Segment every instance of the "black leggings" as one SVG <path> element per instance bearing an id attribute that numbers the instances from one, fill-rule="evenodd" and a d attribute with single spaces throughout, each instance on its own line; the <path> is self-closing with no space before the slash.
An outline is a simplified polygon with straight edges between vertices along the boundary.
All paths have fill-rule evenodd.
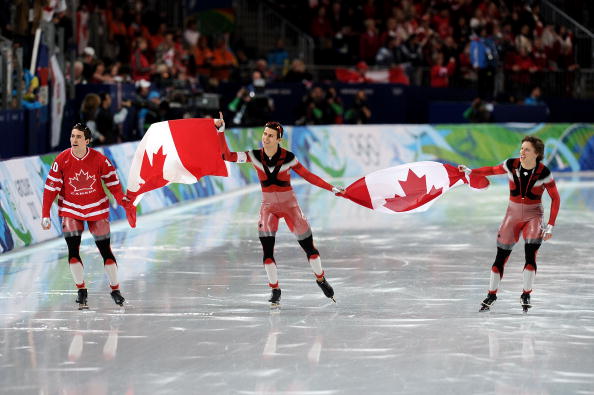
<path id="1" fill-rule="evenodd" d="M 274 254 L 275 237 L 273 236 L 268 236 L 266 237 L 260 237 L 261 245 L 262 243 L 263 253 L 263 261 L 264 263 L 267 259 L 271 259 L 274 263 L 275 262 L 273 254 Z"/>
<path id="2" fill-rule="evenodd" d="M 116 262 L 116 260 L 112 252 L 110 245 L 110 238 L 106 238 L 108 239 L 104 239 L 96 241 L 95 242 L 104 261 L 104 265 L 108 259 L 114 260 L 112 261 Z"/>
<path id="3" fill-rule="evenodd" d="M 77 261 L 82 262 L 80 255 L 81 236 L 69 236 L 65 238 L 68 248 L 68 262 L 72 261 L 72 259 L 76 259 Z M 109 259 L 116 261 L 110 246 L 110 239 L 109 238 L 101 240 L 95 242 L 104 261 L 104 263 Z"/>
<path id="4" fill-rule="evenodd" d="M 80 255 L 79 249 L 81 242 L 81 237 L 80 235 L 78 236 L 73 236 L 65 237 L 66 242 L 68 247 L 68 261 L 70 262 L 74 259 L 80 262 L 82 262 Z"/>
<path id="5" fill-rule="evenodd" d="M 259 238 L 263 249 L 263 262 L 265 262 L 268 258 L 275 262 L 274 256 L 275 236 L 268 236 Z M 319 251 L 315 247 L 313 242 L 313 238 L 311 235 L 303 240 L 299 240 L 299 243 L 307 255 L 308 259 L 315 255 L 319 255 Z"/>
<path id="6" fill-rule="evenodd" d="M 299 240 L 299 243 L 305 252 L 309 260 L 314 255 L 319 255 L 319 251 L 315 248 L 313 241 L 313 236 L 311 235 L 306 238 L 302 240 Z"/>
<path id="7" fill-rule="evenodd" d="M 526 243 L 525 246 L 525 264 L 524 268 L 526 269 L 529 264 L 534 268 L 535 272 L 537 267 L 536 260 L 536 255 L 539 248 L 540 248 L 540 244 L 530 244 Z M 512 251 L 513 250 L 505 250 L 498 247 L 496 257 L 492 267 L 496 268 L 501 277 L 503 277 L 504 270 L 504 266 L 508 259 Z"/>
<path id="8" fill-rule="evenodd" d="M 537 266 L 536 262 L 536 258 L 537 252 L 540 247 L 540 244 L 525 244 L 525 264 L 524 269 L 525 269 L 530 265 L 532 266 L 534 271 L 536 272 Z"/>

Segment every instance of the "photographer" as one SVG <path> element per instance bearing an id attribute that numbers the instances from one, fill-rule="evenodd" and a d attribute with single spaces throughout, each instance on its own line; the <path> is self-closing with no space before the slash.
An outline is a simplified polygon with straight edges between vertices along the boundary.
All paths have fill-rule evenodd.
<path id="1" fill-rule="evenodd" d="M 96 126 L 97 130 L 104 138 L 101 144 L 112 144 L 122 142 L 122 138 L 120 130 L 120 126 L 125 120 L 128 114 L 128 109 L 131 105 L 131 101 L 122 101 L 122 108 L 114 115 L 111 109 L 112 101 L 111 94 L 104 92 L 99 95 L 101 102 L 96 118 Z"/>
<path id="2" fill-rule="evenodd" d="M 237 93 L 235 98 L 231 102 L 227 108 L 234 113 L 233 124 L 237 125 L 252 126 L 261 125 L 271 118 L 271 114 L 273 110 L 273 100 L 266 95 L 265 90 L 266 82 L 263 77 L 261 72 L 256 70 L 252 74 L 252 80 L 251 84 L 241 88 Z"/>

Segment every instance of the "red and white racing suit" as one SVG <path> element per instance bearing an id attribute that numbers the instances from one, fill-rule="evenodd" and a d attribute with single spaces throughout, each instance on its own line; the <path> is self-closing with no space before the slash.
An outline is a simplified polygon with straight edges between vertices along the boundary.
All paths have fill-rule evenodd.
<path id="1" fill-rule="evenodd" d="M 276 275 L 270 276 L 270 266 L 275 262 L 273 254 L 275 236 L 278 229 L 279 220 L 283 218 L 292 233 L 296 236 L 299 243 L 305 251 L 316 277 L 323 278 L 324 274 L 322 269 L 318 251 L 314 245 L 310 226 L 299 205 L 290 182 L 292 170 L 314 185 L 332 192 L 333 186 L 301 165 L 293 153 L 280 147 L 274 156 L 268 157 L 263 149 L 240 152 L 230 152 L 223 132 L 219 132 L 219 138 L 224 160 L 239 163 L 251 163 L 256 170 L 262 189 L 262 200 L 258 225 L 259 236 L 264 250 L 264 256 L 263 260 L 269 276 L 269 283 L 271 287 L 277 286 Z"/>
<path id="2" fill-rule="evenodd" d="M 45 183 L 42 208 L 42 217 L 49 218 L 51 206 L 58 195 L 58 214 L 62 219 L 62 230 L 68 247 L 70 268 L 75 282 L 78 288 L 85 288 L 83 277 L 83 266 L 79 251 L 82 233 L 84 229 L 84 222 L 87 221 L 88 227 L 103 258 L 105 269 L 110 282 L 111 288 L 115 290 L 119 288 L 117 277 L 117 263 L 110 246 L 109 201 L 103 186 L 107 187 L 119 204 L 123 204 L 124 195 L 115 169 L 107 157 L 98 151 L 87 147 L 87 153 L 81 158 L 76 157 L 70 148 L 58 154 L 51 167 Z"/>
<path id="3" fill-rule="evenodd" d="M 296 236 L 300 240 L 307 238 L 311 233 L 309 225 L 299 206 L 290 182 L 290 170 L 294 171 L 312 184 L 332 192 L 333 186 L 301 165 L 293 153 L 284 149 L 279 146 L 275 155 L 269 159 L 263 149 L 240 152 L 230 152 L 227 146 L 224 133 L 218 133 L 223 151 L 223 159 L 230 162 L 243 163 L 251 163 L 256 170 L 262 189 L 262 202 L 258 227 L 260 236 L 275 236 L 278 229 L 279 218 L 284 218 L 289 228 Z"/>
<path id="4" fill-rule="evenodd" d="M 542 242 L 543 226 L 543 208 L 541 200 L 543 193 L 547 191 L 551 199 L 551 204 L 548 224 L 554 226 L 560 205 L 560 198 L 551 171 L 539 161 L 534 169 L 528 170 L 521 168 L 520 158 L 509 158 L 498 166 L 473 169 L 472 174 L 484 176 L 507 174 L 509 180 L 510 196 L 508 208 L 499 229 L 497 239 L 498 252 L 492 267 L 491 282 L 489 292 L 496 293 L 499 282 L 503 275 L 504 267 L 514 246 L 519 240 L 521 233 L 525 241 L 525 271 L 524 292 L 531 293 L 532 285 L 532 280 L 536 271 L 536 254 Z"/>
<path id="5" fill-rule="evenodd" d="M 115 169 L 107 157 L 98 151 L 88 147 L 87 153 L 81 158 L 76 157 L 70 148 L 60 153 L 56 158 L 48 174 L 44 188 L 42 211 L 42 217 L 49 217 L 51 205 L 58 194 L 58 215 L 63 218 L 63 229 L 65 237 L 81 234 L 84 226 L 84 221 L 88 221 L 90 231 L 97 241 L 109 237 L 109 200 L 102 185 L 104 184 L 120 204 L 124 195 Z"/>

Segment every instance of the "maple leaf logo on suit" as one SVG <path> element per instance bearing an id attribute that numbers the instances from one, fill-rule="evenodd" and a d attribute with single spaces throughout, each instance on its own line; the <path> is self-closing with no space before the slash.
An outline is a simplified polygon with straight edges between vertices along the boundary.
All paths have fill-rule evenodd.
<path id="1" fill-rule="evenodd" d="M 96 181 L 95 175 L 89 176 L 88 172 L 84 172 L 82 169 L 77 173 L 75 173 L 75 177 L 69 177 L 69 183 L 74 189 L 73 193 L 79 192 L 90 191 L 94 190 L 93 186 Z"/>

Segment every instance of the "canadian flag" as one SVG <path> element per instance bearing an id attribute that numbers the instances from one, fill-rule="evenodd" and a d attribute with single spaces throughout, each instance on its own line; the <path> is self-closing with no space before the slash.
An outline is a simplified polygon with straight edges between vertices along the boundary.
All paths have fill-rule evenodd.
<path id="1" fill-rule="evenodd" d="M 222 153 L 213 119 L 182 119 L 155 123 L 151 125 L 137 147 L 130 169 L 127 185 L 128 190 L 126 194 L 135 207 L 140 201 L 144 193 L 164 186 L 171 183 L 180 183 L 191 184 L 196 182 L 205 175 L 228 176 L 227 169 L 222 157 Z M 129 217 L 130 226 L 135 226 L 135 215 L 133 220 Z"/>
<path id="2" fill-rule="evenodd" d="M 485 177 L 465 174 L 452 165 L 429 161 L 424 161 L 405 164 L 376 171 L 358 180 L 346 188 L 344 197 L 371 209 L 392 214 L 403 212 L 420 212 L 426 210 L 448 190 L 457 186 L 467 184 L 474 189 L 483 189 L 488 187 L 490 181 Z"/>

